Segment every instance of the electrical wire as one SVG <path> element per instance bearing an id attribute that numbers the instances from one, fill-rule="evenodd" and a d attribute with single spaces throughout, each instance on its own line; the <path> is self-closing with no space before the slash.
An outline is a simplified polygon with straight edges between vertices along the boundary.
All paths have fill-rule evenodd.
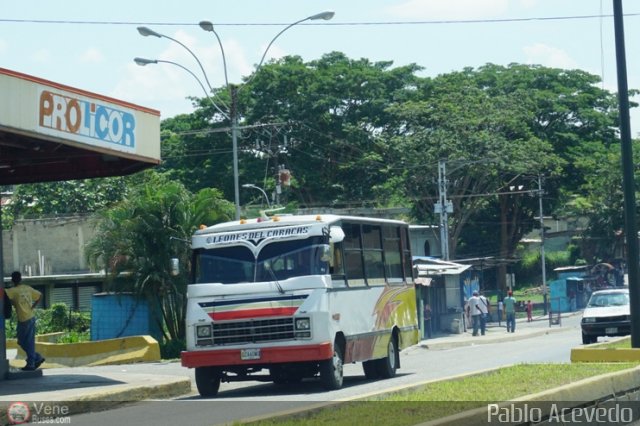
<path id="1" fill-rule="evenodd" d="M 604 15 L 603 13 L 594 15 L 575 15 L 540 17 L 508 18 L 482 19 L 466 19 L 407 21 L 382 21 L 360 22 L 327 22 L 319 23 L 309 22 L 298 24 L 308 26 L 385 26 L 408 25 L 431 25 L 454 24 L 480 24 L 548 21 L 581 20 L 607 18 L 613 17 L 612 13 Z M 162 22 L 116 21 L 78 20 L 46 20 L 30 19 L 0 18 L 0 22 L 24 24 L 88 25 L 142 25 L 165 26 L 198 26 L 198 23 L 188 22 Z M 239 27 L 252 26 L 281 26 L 288 25 L 291 23 L 241 22 L 229 23 L 217 22 L 212 25 L 219 26 Z M 623 17 L 631 17 L 640 16 L 640 13 L 625 13 Z"/>

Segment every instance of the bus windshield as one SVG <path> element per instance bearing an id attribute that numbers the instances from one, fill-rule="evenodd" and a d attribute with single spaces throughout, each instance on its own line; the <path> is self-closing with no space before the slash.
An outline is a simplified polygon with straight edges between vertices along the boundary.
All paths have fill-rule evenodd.
<path id="1" fill-rule="evenodd" d="M 275 241 L 263 247 L 256 258 L 249 248 L 242 246 L 231 246 L 212 249 L 200 249 L 195 252 L 195 283 L 214 283 L 231 284 L 285 280 L 289 278 L 312 275 L 324 275 L 329 273 L 328 252 L 329 247 L 325 238 L 317 236 L 302 240 L 282 241 Z"/>

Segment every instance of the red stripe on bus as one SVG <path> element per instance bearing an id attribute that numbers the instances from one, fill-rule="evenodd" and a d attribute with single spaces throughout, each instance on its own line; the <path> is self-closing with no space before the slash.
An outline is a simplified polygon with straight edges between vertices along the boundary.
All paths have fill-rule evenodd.
<path id="1" fill-rule="evenodd" d="M 276 316 L 291 316 L 297 311 L 298 307 L 277 307 L 271 308 L 248 309 L 231 311 L 221 312 L 210 312 L 209 315 L 214 321 L 243 319 L 252 318 Z"/>

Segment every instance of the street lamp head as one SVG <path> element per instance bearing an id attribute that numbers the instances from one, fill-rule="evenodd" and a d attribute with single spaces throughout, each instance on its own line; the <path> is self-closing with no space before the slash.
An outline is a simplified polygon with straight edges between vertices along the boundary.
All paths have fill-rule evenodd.
<path id="1" fill-rule="evenodd" d="M 245 188 L 252 188 L 256 186 L 253 184 L 243 184 L 242 187 Z"/>
<path id="2" fill-rule="evenodd" d="M 160 38 L 162 37 L 162 35 L 154 31 L 149 28 L 144 26 L 139 26 L 141 27 L 137 27 L 139 34 L 146 37 L 147 36 L 154 36 Z"/>
<path id="3" fill-rule="evenodd" d="M 210 32 L 213 32 L 214 30 L 212 22 L 208 21 L 201 21 L 200 20 L 199 25 L 203 30 Z"/>
<path id="4" fill-rule="evenodd" d="M 328 20 L 332 19 L 336 12 L 332 11 L 325 11 L 311 16 L 306 19 L 311 20 L 317 20 L 321 19 L 324 20 Z"/>
<path id="5" fill-rule="evenodd" d="M 137 57 L 133 59 L 135 63 L 140 66 L 144 66 L 150 64 L 157 64 L 158 62 L 157 60 L 153 60 L 144 58 Z"/>

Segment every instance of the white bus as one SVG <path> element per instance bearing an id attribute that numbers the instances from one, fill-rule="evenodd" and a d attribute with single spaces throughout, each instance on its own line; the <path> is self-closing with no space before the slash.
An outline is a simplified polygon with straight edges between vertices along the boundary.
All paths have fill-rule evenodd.
<path id="1" fill-rule="evenodd" d="M 331 390 L 343 387 L 343 363 L 362 362 L 366 378 L 392 378 L 400 366 L 399 351 L 418 342 L 419 337 L 408 225 L 400 221 L 331 215 L 283 216 L 224 223 L 198 230 L 192 237 L 193 261 L 193 283 L 189 285 L 186 321 L 187 348 L 181 355 L 182 366 L 195 368 L 196 385 L 201 396 L 211 397 L 217 394 L 221 382 L 251 380 L 272 381 L 276 383 L 296 383 L 307 377 L 318 376 L 325 388 Z"/>

